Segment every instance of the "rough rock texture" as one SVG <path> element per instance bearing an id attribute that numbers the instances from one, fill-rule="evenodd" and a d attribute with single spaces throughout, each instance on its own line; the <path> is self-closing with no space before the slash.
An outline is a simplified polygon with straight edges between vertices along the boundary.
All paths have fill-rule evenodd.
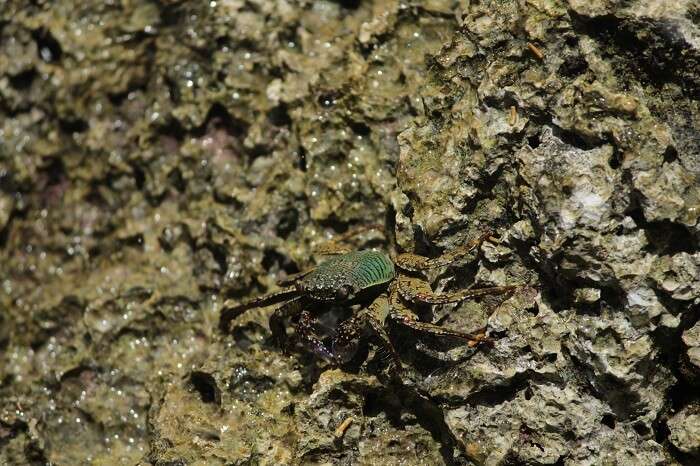
<path id="1" fill-rule="evenodd" d="M 700 10 L 695 0 L 269 1 L 0 1 L 0 464 L 487 464 L 697 464 L 700 457 Z M 339 369 L 299 348 L 286 355 L 273 344 L 267 320 L 271 309 L 255 309 L 237 318 L 229 335 L 218 330 L 220 304 L 273 290 L 276 281 L 316 263 L 312 248 L 350 227 L 375 223 L 385 224 L 389 239 L 363 238 L 376 246 L 437 256 L 491 228 L 498 238 L 483 244 L 477 256 L 428 275 L 436 291 L 517 283 L 528 284 L 513 295 L 414 310 L 421 318 L 466 331 L 487 326 L 495 344 L 478 349 L 388 326 L 405 367 L 400 377 L 390 371 L 387 355 L 370 340 L 351 363 Z M 334 308 L 321 317 L 331 330 L 342 311 Z"/>
<path id="2" fill-rule="evenodd" d="M 672 444 L 682 452 L 696 457 L 700 455 L 700 414 L 696 413 L 690 413 L 688 407 L 671 418 L 668 422 L 668 426 L 670 430 L 670 440 Z"/>

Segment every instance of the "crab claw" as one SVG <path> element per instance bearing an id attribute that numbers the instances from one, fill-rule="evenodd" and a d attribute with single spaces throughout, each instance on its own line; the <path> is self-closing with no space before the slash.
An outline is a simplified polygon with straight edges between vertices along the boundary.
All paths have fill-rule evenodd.
<path id="1" fill-rule="evenodd" d="M 349 362 L 355 355 L 357 351 L 358 347 L 357 341 L 349 342 L 342 342 L 335 340 L 332 345 L 332 353 L 334 361 L 339 364 L 343 364 Z"/>
<path id="2" fill-rule="evenodd" d="M 334 360 L 340 364 L 346 363 L 352 359 L 356 353 L 359 345 L 360 335 L 361 329 L 356 319 L 352 318 L 341 323 L 333 340 L 332 345 L 332 352 Z"/>

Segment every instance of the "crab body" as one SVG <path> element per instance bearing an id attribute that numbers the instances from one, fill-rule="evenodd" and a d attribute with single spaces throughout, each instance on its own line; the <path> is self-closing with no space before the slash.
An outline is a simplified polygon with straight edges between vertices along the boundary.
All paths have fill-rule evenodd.
<path id="1" fill-rule="evenodd" d="M 421 322 L 407 306 L 410 301 L 431 304 L 443 304 L 491 294 L 503 294 L 518 286 L 504 286 L 464 290 L 451 293 L 434 293 L 427 282 L 416 275 L 425 270 L 449 265 L 477 248 L 491 233 L 487 233 L 466 245 L 436 258 L 429 258 L 409 253 L 391 255 L 375 250 L 352 251 L 335 245 L 325 253 L 333 256 L 311 269 L 291 276 L 279 284 L 284 287 L 277 291 L 240 303 L 225 302 L 221 313 L 220 328 L 228 333 L 232 321 L 246 310 L 282 303 L 270 317 L 270 328 L 274 338 L 280 346 L 285 347 L 287 342 L 286 321 L 293 320 L 296 338 L 319 356 L 337 363 L 346 362 L 352 357 L 365 330 L 370 330 L 390 352 L 398 368 L 402 364 L 385 329 L 386 320 L 391 320 L 420 332 L 466 340 L 472 346 L 488 340 L 483 333 L 476 335 L 446 328 L 427 322 Z M 342 305 L 361 305 L 359 310 L 355 307 L 349 318 L 341 322 L 335 330 L 330 347 L 317 335 L 315 315 L 329 309 L 329 304 Z"/>
<path id="2" fill-rule="evenodd" d="M 297 290 L 308 295 L 312 299 L 325 302 L 339 302 L 351 300 L 364 291 L 390 282 L 395 278 L 396 274 L 393 262 L 387 255 L 379 251 L 371 250 L 350 252 L 332 257 L 323 262 L 297 282 Z"/>

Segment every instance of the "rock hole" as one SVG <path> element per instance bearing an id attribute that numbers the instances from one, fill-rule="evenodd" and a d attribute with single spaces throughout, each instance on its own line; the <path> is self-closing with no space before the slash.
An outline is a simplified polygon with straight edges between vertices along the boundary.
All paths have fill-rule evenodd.
<path id="1" fill-rule="evenodd" d="M 299 221 L 299 212 L 294 208 L 288 208 L 279 213 L 279 220 L 276 226 L 276 234 L 280 237 L 286 239 L 297 228 Z"/>
<path id="2" fill-rule="evenodd" d="M 536 149 L 540 144 L 541 143 L 540 136 L 539 134 L 535 134 L 533 135 L 528 137 L 527 140 L 528 144 L 532 149 Z"/>
<path id="3" fill-rule="evenodd" d="M 633 428 L 640 436 L 645 437 L 650 434 L 650 429 L 642 422 L 637 422 L 633 424 Z"/>
<path id="4" fill-rule="evenodd" d="M 232 116 L 224 106 L 219 103 L 214 103 L 211 107 L 207 115 L 206 119 L 201 128 L 198 128 L 197 132 L 199 136 L 203 135 L 205 131 L 209 132 L 213 129 L 220 128 L 224 129 L 229 135 L 242 138 L 248 131 L 248 125 L 247 123 Z"/>
<path id="5" fill-rule="evenodd" d="M 672 146 L 668 146 L 665 151 L 663 156 L 664 162 L 665 163 L 670 163 L 677 160 L 678 158 L 678 154 L 677 150 L 673 147 Z"/>
<path id="6" fill-rule="evenodd" d="M 367 417 L 374 417 L 378 415 L 382 410 L 380 401 L 380 398 L 377 393 L 370 391 L 365 396 L 364 401 L 363 414 Z"/>
<path id="7" fill-rule="evenodd" d="M 212 403 L 221 404 L 221 393 L 213 376 L 208 373 L 200 371 L 193 371 L 190 376 L 190 382 L 195 391 L 197 392 L 204 403 Z"/>
<path id="8" fill-rule="evenodd" d="M 218 244 L 210 243 L 205 245 L 204 249 L 210 252 L 213 258 L 219 266 L 220 272 L 222 275 L 226 273 L 228 269 L 227 252 L 224 246 Z"/>
<path id="9" fill-rule="evenodd" d="M 268 111 L 267 116 L 268 121 L 273 125 L 279 127 L 291 127 L 292 121 L 288 113 L 287 104 L 281 103 Z"/>
<path id="10" fill-rule="evenodd" d="M 33 68 L 22 72 L 9 78 L 9 82 L 12 87 L 17 90 L 25 90 L 29 88 L 32 84 L 37 75 L 37 71 Z"/>
<path id="11" fill-rule="evenodd" d="M 135 185 L 138 190 L 142 190 L 144 186 L 145 180 L 145 175 L 143 169 L 135 163 L 131 164 L 132 174 L 133 178 L 134 176 L 134 181 Z"/>
<path id="12" fill-rule="evenodd" d="M 307 162 L 306 153 L 305 149 L 301 146 L 299 146 L 298 155 L 298 164 L 299 168 L 302 172 L 306 172 L 307 170 Z"/>
<path id="13" fill-rule="evenodd" d="M 602 416 L 601 423 L 602 424 L 610 428 L 610 429 L 614 429 L 616 424 L 615 416 L 611 413 L 607 413 Z"/>
<path id="14" fill-rule="evenodd" d="M 619 169 L 621 165 L 621 156 L 618 149 L 617 150 L 616 146 L 612 154 L 608 161 L 608 165 L 613 169 Z"/>
<path id="15" fill-rule="evenodd" d="M 53 63 L 61 59 L 62 51 L 60 44 L 50 32 L 44 29 L 40 29 L 33 34 L 36 43 L 39 56 L 45 63 Z"/>
<path id="16" fill-rule="evenodd" d="M 75 133 L 82 133 L 86 131 L 89 127 L 88 123 L 84 120 L 80 118 L 70 118 L 68 119 L 63 119 L 59 120 L 59 125 L 62 131 L 70 134 Z"/>
<path id="17" fill-rule="evenodd" d="M 168 175 L 168 181 L 178 192 L 183 193 L 186 188 L 186 182 L 182 175 L 182 174 L 179 168 L 173 168 Z"/>
<path id="18" fill-rule="evenodd" d="M 361 122 L 351 122 L 350 121 L 349 126 L 354 133 L 358 135 L 365 136 L 369 135 L 371 131 L 371 129 L 365 124 Z"/>
<path id="19" fill-rule="evenodd" d="M 349 10 L 357 10 L 361 5 L 361 0 L 336 0 L 335 4 L 336 3 L 340 5 L 342 7 Z"/>
<path id="20" fill-rule="evenodd" d="M 266 249 L 263 256 L 262 265 L 267 271 L 275 268 L 285 271 L 285 273 L 290 274 L 298 273 L 299 269 L 297 265 L 285 255 L 281 254 L 273 249 Z"/>
<path id="21" fill-rule="evenodd" d="M 584 58 L 580 55 L 571 55 L 573 56 L 568 56 L 560 66 L 558 70 L 559 74 L 565 77 L 573 78 L 578 76 L 584 73 L 588 68 L 588 64 Z"/>

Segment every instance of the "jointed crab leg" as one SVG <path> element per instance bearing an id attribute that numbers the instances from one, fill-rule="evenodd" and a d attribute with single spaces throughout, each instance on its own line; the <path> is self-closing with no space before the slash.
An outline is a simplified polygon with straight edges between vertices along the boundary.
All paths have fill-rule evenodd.
<path id="1" fill-rule="evenodd" d="M 428 269 L 446 266 L 468 254 L 477 248 L 488 238 L 493 234 L 490 231 L 483 234 L 474 240 L 461 247 L 435 258 L 429 258 L 411 253 L 402 253 L 393 259 L 396 266 L 401 269 L 411 272 L 418 272 Z"/>
<path id="2" fill-rule="evenodd" d="M 483 341 L 489 340 L 482 335 L 477 335 L 458 331 L 445 328 L 435 324 L 418 321 L 416 317 L 401 301 L 398 290 L 392 286 L 390 290 L 389 299 L 389 303 L 391 307 L 390 317 L 394 320 L 401 324 L 419 331 L 439 336 L 449 336 L 465 340 L 469 343 L 469 346 L 474 346 Z"/>
<path id="3" fill-rule="evenodd" d="M 295 327 L 295 333 L 298 339 L 308 348 L 317 355 L 328 360 L 333 360 L 334 356 L 315 333 L 314 330 L 314 324 L 316 323 L 316 319 L 307 311 L 302 311 L 300 318 Z"/>
<path id="4" fill-rule="evenodd" d="M 390 311 L 387 295 L 384 293 L 375 299 L 368 308 L 363 310 L 341 323 L 333 342 L 333 352 L 336 359 L 342 362 L 349 360 L 353 355 L 360 337 L 362 331 L 367 324 L 381 341 L 383 346 L 389 351 L 396 364 L 398 369 L 401 369 L 400 359 L 384 327 L 384 323 Z"/>
<path id="5" fill-rule="evenodd" d="M 286 347 L 287 337 L 285 320 L 300 314 L 303 310 L 303 300 L 300 296 L 285 303 L 274 311 L 269 318 L 269 324 L 273 339 L 279 348 L 285 349 Z"/>
<path id="6" fill-rule="evenodd" d="M 384 235 L 384 227 L 379 224 L 369 224 L 371 225 L 358 226 L 350 229 L 344 233 L 338 235 L 331 240 L 315 248 L 313 253 L 321 255 L 336 255 L 345 254 L 350 252 L 354 249 L 344 244 L 343 243 L 358 235 L 372 230 L 379 231 Z"/>
<path id="7" fill-rule="evenodd" d="M 402 368 L 399 356 L 389 338 L 384 326 L 387 318 L 391 310 L 387 294 L 382 294 L 374 300 L 367 310 L 359 315 L 363 316 L 374 332 L 380 339 L 385 347 L 390 353 L 398 369 Z"/>
<path id="8" fill-rule="evenodd" d="M 295 286 L 290 286 L 277 291 L 263 295 L 241 303 L 236 303 L 232 300 L 225 301 L 221 310 L 220 323 L 220 329 L 225 332 L 229 331 L 230 322 L 247 310 L 257 307 L 262 307 L 277 304 L 299 295 L 300 293 Z"/>
<path id="9" fill-rule="evenodd" d="M 416 301 L 431 304 L 443 304 L 463 301 L 467 299 L 489 295 L 495 295 L 504 294 L 514 290 L 520 287 L 519 285 L 514 285 L 463 290 L 450 293 L 436 293 L 432 291 L 428 283 L 419 278 L 400 275 L 397 279 L 397 283 L 398 292 L 401 296 L 408 301 Z"/>
<path id="10" fill-rule="evenodd" d="M 282 287 L 286 287 L 291 285 L 297 282 L 302 279 L 316 268 L 311 266 L 311 268 L 295 273 L 291 274 L 284 278 L 277 281 L 277 285 Z"/>

